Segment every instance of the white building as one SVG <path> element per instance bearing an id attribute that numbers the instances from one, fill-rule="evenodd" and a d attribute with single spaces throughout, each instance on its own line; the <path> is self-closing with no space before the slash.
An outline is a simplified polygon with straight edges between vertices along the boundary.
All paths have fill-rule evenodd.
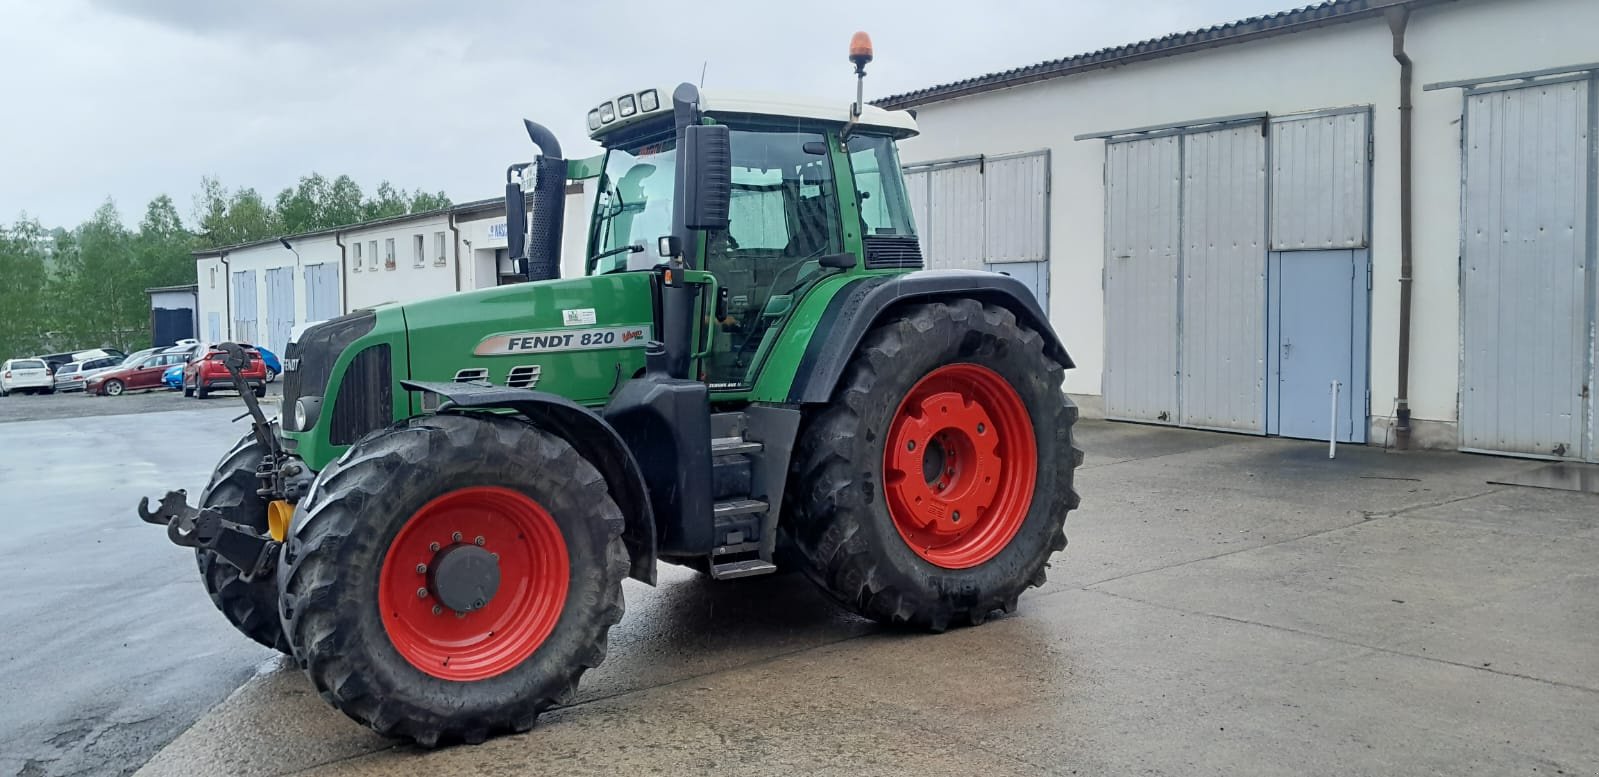
<path id="1" fill-rule="evenodd" d="M 879 105 L 916 111 L 922 134 L 902 147 L 930 265 L 995 268 L 1042 281 L 1051 317 L 1079 366 L 1066 380 L 1088 409 L 1115 419 L 1325 439 L 1339 382 L 1337 434 L 1344 440 L 1392 443 L 1397 402 L 1408 398 L 1413 444 L 1563 459 L 1599 460 L 1595 429 L 1596 207 L 1599 5 L 1595 0 L 1336 0 L 1311 7 L 981 76 L 886 98 Z M 1395 45 L 1412 64 L 1412 278 L 1407 388 L 1400 385 L 1403 232 L 1400 66 Z"/>
<path id="2" fill-rule="evenodd" d="M 510 280 L 515 270 L 508 258 L 503 199 L 475 201 L 444 209 L 194 253 L 197 261 L 199 338 L 213 342 L 232 340 L 254 343 L 281 353 L 295 325 L 319 321 L 383 302 L 403 302 L 496 285 Z M 565 212 L 566 234 L 582 236 L 589 206 L 580 183 L 569 184 Z M 561 270 L 565 276 L 582 275 L 584 240 L 565 240 Z"/>

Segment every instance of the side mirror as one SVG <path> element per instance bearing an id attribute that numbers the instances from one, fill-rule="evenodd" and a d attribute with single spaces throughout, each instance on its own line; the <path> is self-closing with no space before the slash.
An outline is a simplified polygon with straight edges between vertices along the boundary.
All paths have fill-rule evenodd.
<path id="1" fill-rule="evenodd" d="M 681 178 L 681 193 L 686 227 L 696 230 L 724 230 L 728 227 L 731 191 L 731 154 L 729 128 L 724 125 L 694 125 L 686 126 L 684 147 L 680 151 L 684 174 Z"/>

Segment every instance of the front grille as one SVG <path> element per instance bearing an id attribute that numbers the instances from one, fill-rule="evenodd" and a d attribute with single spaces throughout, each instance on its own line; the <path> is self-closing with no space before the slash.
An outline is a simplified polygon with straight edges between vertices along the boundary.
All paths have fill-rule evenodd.
<path id="1" fill-rule="evenodd" d="M 863 238 L 866 254 L 865 266 L 869 269 L 918 269 L 924 265 L 918 239 L 913 236 L 868 235 Z"/>
<path id="2" fill-rule="evenodd" d="M 355 340 L 371 331 L 375 325 L 375 314 L 371 311 L 360 311 L 355 313 L 339 317 L 309 328 L 294 342 L 290 343 L 283 355 L 285 366 L 283 377 L 283 408 L 292 409 L 299 398 L 306 396 L 321 396 L 325 394 L 334 364 L 341 353 Z M 284 414 L 286 419 L 292 418 L 292 412 Z"/>
<path id="3" fill-rule="evenodd" d="M 389 344 L 382 343 L 367 347 L 355 356 L 343 374 L 331 412 L 329 434 L 330 442 L 336 445 L 344 445 L 352 443 L 369 432 L 386 427 L 393 419 L 393 408 L 391 358 Z"/>

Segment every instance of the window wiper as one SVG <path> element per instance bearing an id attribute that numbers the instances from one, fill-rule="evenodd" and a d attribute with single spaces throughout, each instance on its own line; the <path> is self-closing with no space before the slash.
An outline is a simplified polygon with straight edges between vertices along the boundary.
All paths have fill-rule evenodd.
<path id="1" fill-rule="evenodd" d="M 624 253 L 636 253 L 643 252 L 646 248 L 641 244 L 633 244 L 623 246 L 596 254 L 596 255 L 589 257 L 588 262 L 594 262 L 604 258 Z"/>

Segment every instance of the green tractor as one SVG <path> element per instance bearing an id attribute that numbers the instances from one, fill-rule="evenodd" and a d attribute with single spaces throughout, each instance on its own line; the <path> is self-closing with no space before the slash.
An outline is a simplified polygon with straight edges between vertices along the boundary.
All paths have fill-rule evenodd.
<path id="1" fill-rule="evenodd" d="M 329 703 L 374 730 L 430 746 L 528 730 L 542 711 L 571 697 L 581 675 L 605 659 L 608 631 L 623 617 L 623 579 L 653 584 L 661 560 L 725 580 L 797 568 L 846 608 L 886 624 L 936 632 L 1014 610 L 1024 589 L 1041 584 L 1072 507 L 1077 410 L 1062 391 L 1063 370 L 1073 365 L 1031 292 L 999 273 L 924 270 L 895 144 L 917 133 L 913 116 L 869 106 L 710 95 L 689 84 L 613 97 L 587 114 L 602 156 L 567 161 L 550 131 L 526 122 L 540 156 L 507 172 L 508 242 L 529 282 L 362 310 L 311 327 L 285 352 L 282 419 L 269 422 L 246 392 L 255 427 L 223 459 L 195 509 L 178 490 L 139 513 L 195 553 L 212 602 L 243 634 L 294 657 Z M 577 179 L 597 185 L 583 278 L 558 277 L 565 184 Z M 851 51 L 859 76 L 869 55 Z"/>

